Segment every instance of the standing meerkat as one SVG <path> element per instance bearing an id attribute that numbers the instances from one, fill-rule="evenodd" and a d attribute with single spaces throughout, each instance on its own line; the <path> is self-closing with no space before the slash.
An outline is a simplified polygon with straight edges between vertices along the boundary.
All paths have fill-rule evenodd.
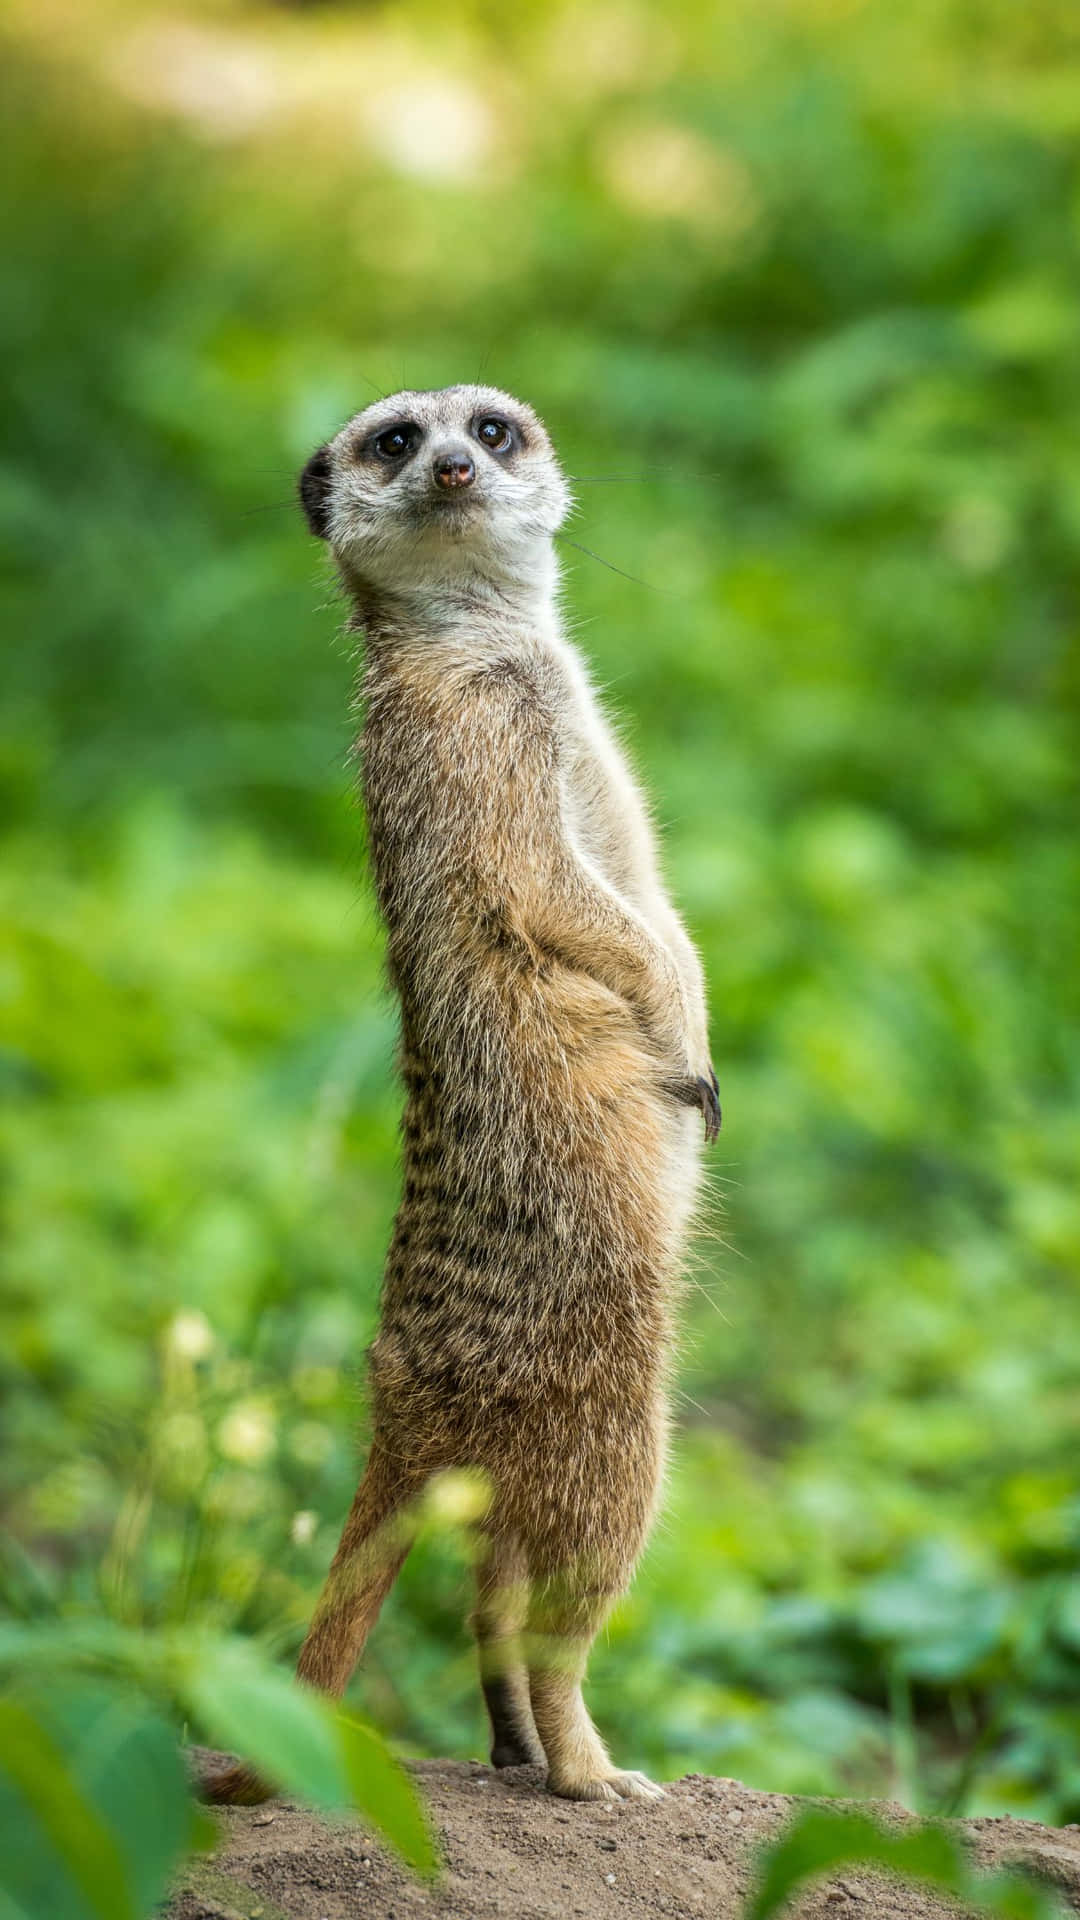
<path id="1" fill-rule="evenodd" d="M 626 1588 L 654 1515 L 665 1450 L 665 1382 L 672 1302 L 698 1178 L 700 1131 L 712 1141 L 720 1123 L 700 961 L 663 885 L 646 806 L 560 621 L 553 537 L 570 508 L 570 492 L 542 423 L 526 405 L 488 386 L 399 393 L 362 411 L 306 464 L 299 491 L 311 530 L 329 543 L 364 638 L 359 752 L 374 879 L 402 1021 L 403 1191 L 386 1263 L 379 1331 L 370 1355 L 373 1434 L 369 1458 L 298 1664 L 303 1681 L 340 1697 L 409 1546 L 403 1515 L 437 1471 L 476 1468 L 491 1492 L 480 1540 L 475 1628 L 496 1764 L 546 1763 L 550 1790 L 573 1799 L 652 1798 L 660 1788 L 613 1765 L 581 1699 L 587 1652 L 613 1600 Z M 209 1787 L 215 1798 L 241 1798 L 252 1777 L 237 1769 Z"/>

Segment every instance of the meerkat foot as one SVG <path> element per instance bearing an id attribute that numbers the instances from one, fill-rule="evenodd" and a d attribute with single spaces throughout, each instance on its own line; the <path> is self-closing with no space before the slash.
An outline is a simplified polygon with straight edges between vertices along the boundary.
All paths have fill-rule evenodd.
<path id="1" fill-rule="evenodd" d="M 655 1801 L 665 1797 L 663 1788 L 639 1771 L 616 1771 L 609 1780 L 618 1798 Z"/>
<path id="2" fill-rule="evenodd" d="M 504 1734 L 492 1745 L 490 1758 L 492 1767 L 498 1770 L 521 1765 L 546 1766 L 546 1757 L 538 1740 L 531 1740 L 524 1736 Z"/>
<path id="3" fill-rule="evenodd" d="M 640 1772 L 613 1770 L 609 1773 L 585 1778 L 552 1781 L 549 1775 L 548 1789 L 560 1797 L 587 1801 L 616 1801 L 620 1799 L 655 1801 L 665 1797 L 663 1789 Z"/>

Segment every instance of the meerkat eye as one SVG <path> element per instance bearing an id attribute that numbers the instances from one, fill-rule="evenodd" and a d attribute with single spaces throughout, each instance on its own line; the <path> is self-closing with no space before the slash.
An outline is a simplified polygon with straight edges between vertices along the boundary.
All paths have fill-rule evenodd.
<path id="1" fill-rule="evenodd" d="M 376 437 L 373 443 L 375 452 L 380 458 L 391 461 L 400 460 L 415 451 L 420 439 L 418 428 L 408 423 L 400 423 L 385 430 Z"/>
<path id="2" fill-rule="evenodd" d="M 496 416 L 487 416 L 477 422 L 475 430 L 476 438 L 490 451 L 500 453 L 508 451 L 513 443 L 513 437 L 509 427 L 505 421 Z"/>

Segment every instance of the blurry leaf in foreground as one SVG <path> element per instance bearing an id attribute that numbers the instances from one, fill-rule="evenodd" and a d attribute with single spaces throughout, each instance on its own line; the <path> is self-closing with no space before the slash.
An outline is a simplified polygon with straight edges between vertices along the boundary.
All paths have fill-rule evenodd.
<path id="1" fill-rule="evenodd" d="M 351 1798 L 367 1819 L 391 1840 L 407 1861 L 425 1875 L 434 1875 L 438 1865 L 432 1838 L 418 1797 L 407 1774 L 391 1757 L 379 1735 L 370 1727 L 340 1714 L 336 1719 Z"/>
<path id="2" fill-rule="evenodd" d="M 190 1799 L 184 1766 L 169 1728 L 136 1704 L 97 1688 L 56 1688 L 39 1698 L 0 1701 L 0 1891 L 13 1912 L 30 1920 L 139 1920 L 164 1896 L 171 1874 L 187 1849 L 204 1837 L 204 1821 Z"/>
<path id="3" fill-rule="evenodd" d="M 430 1876 L 436 1871 L 436 1853 L 419 1801 L 410 1781 L 375 1732 L 340 1714 L 318 1695 L 299 1686 L 243 1644 L 201 1643 L 178 1679 L 177 1685 L 192 1713 L 216 1744 L 238 1752 L 269 1780 L 313 1803 L 337 1811 L 353 1805 L 419 1873 Z"/>
<path id="4" fill-rule="evenodd" d="M 921 1882 L 962 1901 L 970 1911 L 1004 1920 L 1063 1920 L 1064 1909 L 1054 1895 L 1026 1878 L 1015 1874 L 976 1875 L 969 1866 L 961 1846 L 940 1827 L 928 1826 L 890 1831 L 862 1815 L 812 1809 L 797 1820 L 779 1840 L 759 1854 L 757 1889 L 748 1906 L 746 1920 L 770 1920 L 810 1881 L 837 1867 L 865 1867 Z"/>

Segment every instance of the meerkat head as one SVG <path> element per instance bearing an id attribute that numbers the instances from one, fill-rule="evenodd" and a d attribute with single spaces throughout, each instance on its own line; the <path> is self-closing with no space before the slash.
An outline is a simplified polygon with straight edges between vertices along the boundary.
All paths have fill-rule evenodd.
<path id="1" fill-rule="evenodd" d="M 329 543 L 347 581 L 359 594 L 536 582 L 551 576 L 551 540 L 571 505 L 569 490 L 543 425 L 529 407 L 495 388 L 464 385 L 431 391 L 402 391 L 363 410 L 310 458 L 298 481 L 301 500 L 311 531 Z"/>

